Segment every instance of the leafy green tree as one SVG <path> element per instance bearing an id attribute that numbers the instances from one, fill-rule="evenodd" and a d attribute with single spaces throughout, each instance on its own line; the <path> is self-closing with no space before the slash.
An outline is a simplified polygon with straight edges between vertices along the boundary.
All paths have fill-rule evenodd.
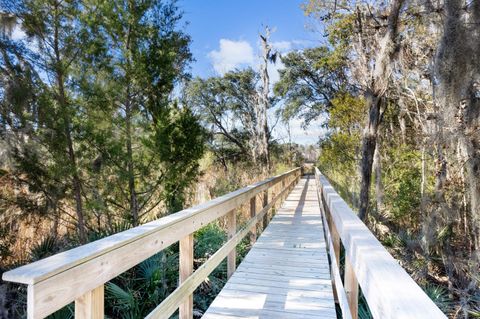
<path id="1" fill-rule="evenodd" d="M 345 66 L 341 59 L 339 59 L 336 53 L 327 47 L 318 47 L 299 51 L 294 51 L 281 58 L 285 66 L 280 72 L 280 80 L 275 84 L 274 89 L 275 94 L 284 99 L 285 103 L 282 113 L 284 120 L 289 120 L 295 117 L 299 117 L 303 119 L 306 124 L 317 118 L 331 106 L 331 101 L 335 96 L 338 91 L 343 90 L 346 83 L 345 70 Z"/>
<path id="2" fill-rule="evenodd" d="M 174 2 L 148 1 L 140 4 L 133 1 L 100 2 L 94 1 L 32 1 L 2 0 L 2 6 L 11 20 L 26 33 L 26 39 L 14 40 L 10 38 L 11 30 L 6 27 L 2 33 L 0 81 L 5 84 L 1 89 L 1 105 L 2 141 L 8 148 L 6 155 L 12 165 L 5 167 L 18 188 L 28 187 L 28 196 L 12 198 L 23 212 L 42 213 L 57 223 L 74 221 L 80 241 L 86 242 L 88 230 L 101 230 L 105 225 L 113 232 L 117 222 L 126 219 L 134 226 L 145 219 L 176 210 L 182 206 L 189 185 L 195 180 L 198 170 L 197 162 L 202 155 L 205 135 L 198 121 L 187 105 L 178 106 L 172 97 L 172 91 L 188 78 L 187 67 L 192 58 L 189 49 L 190 38 L 178 28 L 182 16 Z M 161 202 L 166 203 L 166 210 L 161 209 Z M 72 201 L 75 215 L 71 215 Z"/>
<path id="3" fill-rule="evenodd" d="M 257 151 L 257 129 L 261 124 L 257 116 L 256 107 L 258 100 L 258 88 L 259 76 L 252 68 L 229 72 L 221 77 L 214 77 L 206 79 L 195 78 L 187 88 L 186 103 L 192 106 L 201 117 L 205 127 L 211 128 L 211 145 L 218 155 L 227 147 L 233 150 L 233 154 L 237 154 L 254 162 L 258 160 Z M 223 145 L 226 141 L 227 145 Z"/>
<path id="4" fill-rule="evenodd" d="M 116 1 L 102 4 L 98 9 L 100 13 L 91 19 L 90 24 L 100 26 L 99 35 L 109 48 L 108 55 L 103 58 L 103 72 L 114 77 L 95 77 L 93 87 L 99 87 L 98 91 L 89 91 L 90 85 L 84 85 L 86 96 L 96 102 L 104 98 L 108 101 L 104 111 L 111 119 L 113 126 L 108 126 L 111 132 L 104 132 L 105 142 L 101 142 L 100 161 L 107 166 L 100 175 L 101 183 L 111 187 L 104 187 L 102 198 L 107 198 L 102 205 L 122 210 L 133 225 L 137 225 L 143 218 L 162 213 L 158 209 L 159 203 L 166 199 L 169 212 L 178 209 L 183 201 L 186 188 L 196 177 L 198 160 L 203 154 L 203 134 L 197 120 L 185 106 L 180 110 L 171 99 L 173 88 L 187 78 L 186 68 L 191 59 L 189 48 L 190 37 L 176 28 L 182 16 L 175 3 L 154 0 L 140 3 L 133 1 Z M 89 83 L 89 78 L 84 78 L 85 83 Z M 113 182 L 111 176 L 112 172 L 115 176 Z M 182 172 L 177 176 L 173 175 Z"/>
<path id="5" fill-rule="evenodd" d="M 2 5 L 17 21 L 28 37 L 16 46 L 25 48 L 21 54 L 16 54 L 15 62 L 26 70 L 36 70 L 29 73 L 35 75 L 26 87 L 35 85 L 37 89 L 28 94 L 24 102 L 28 101 L 33 112 L 28 120 L 30 129 L 24 137 L 28 135 L 31 139 L 28 146 L 20 144 L 13 147 L 18 168 L 26 173 L 33 191 L 43 191 L 48 203 L 55 206 L 62 197 L 72 195 L 74 202 L 78 235 L 81 242 L 86 242 L 86 226 L 83 194 L 83 178 L 80 168 L 80 163 L 83 159 L 75 142 L 82 132 L 77 120 L 83 111 L 77 102 L 72 76 L 75 61 L 83 55 L 84 49 L 88 47 L 92 37 L 82 25 L 81 20 L 82 14 L 89 15 L 88 8 L 82 7 L 79 1 L 27 1 L 3 0 Z M 13 105 L 22 105 L 18 99 Z M 5 57 L 4 63 L 8 64 L 9 57 Z"/>

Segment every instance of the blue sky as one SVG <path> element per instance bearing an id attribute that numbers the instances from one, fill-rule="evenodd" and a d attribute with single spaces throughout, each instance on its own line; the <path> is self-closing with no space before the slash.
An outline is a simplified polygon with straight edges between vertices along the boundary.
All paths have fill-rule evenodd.
<path id="1" fill-rule="evenodd" d="M 194 75 L 204 76 L 212 74 L 212 64 L 208 55 L 211 51 L 219 49 L 220 39 L 228 39 L 234 41 L 246 41 L 256 49 L 258 41 L 258 33 L 263 31 L 262 24 L 277 28 L 271 37 L 271 42 L 296 42 L 298 47 L 303 45 L 311 46 L 318 43 L 318 34 L 308 31 L 305 27 L 307 21 L 300 7 L 302 0 L 179 0 L 178 4 L 184 12 L 184 19 L 190 23 L 185 30 L 193 37 L 192 51 L 197 61 L 193 66 L 192 71 Z"/>
<path id="2" fill-rule="evenodd" d="M 192 38 L 192 44 L 191 49 L 196 61 L 192 65 L 191 71 L 193 76 L 205 77 L 222 74 L 227 71 L 248 66 L 257 67 L 259 62 L 259 44 L 258 37 L 266 25 L 274 29 L 271 38 L 272 45 L 281 53 L 315 46 L 321 44 L 321 33 L 311 31 L 309 20 L 305 17 L 301 8 L 302 0 L 179 0 L 178 5 L 184 13 L 184 20 L 189 22 L 185 30 Z M 295 120 L 290 123 L 292 134 L 292 138 L 295 142 L 303 144 L 312 144 L 317 142 L 319 136 L 324 131 L 320 129 L 318 122 L 313 123 L 306 132 L 300 126 L 301 120 Z M 286 129 L 280 124 L 274 132 L 276 138 L 286 141 Z M 269 67 L 272 81 L 275 82 L 279 78 L 276 70 L 282 67 L 281 63 Z"/>

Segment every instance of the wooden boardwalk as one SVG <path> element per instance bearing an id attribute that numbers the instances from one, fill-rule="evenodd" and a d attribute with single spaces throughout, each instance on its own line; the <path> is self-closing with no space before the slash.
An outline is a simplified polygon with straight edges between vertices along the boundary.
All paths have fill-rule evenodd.
<path id="1" fill-rule="evenodd" d="M 307 177 L 301 179 L 252 248 L 205 314 L 203 318 L 207 319 L 230 318 L 273 318 L 277 319 L 288 318 L 303 318 L 307 319 L 322 318 L 336 318 L 335 307 L 322 221 L 314 177 Z"/>
<path id="2" fill-rule="evenodd" d="M 169 319 L 179 308 L 179 319 L 193 319 L 193 294 L 226 257 L 228 271 L 232 276 L 205 314 L 206 319 L 228 318 L 275 319 L 315 318 L 336 319 L 336 308 L 347 319 L 357 318 L 358 309 L 358 291 L 360 287 L 373 318 L 392 319 L 448 319 L 381 244 L 334 189 L 324 175 L 315 167 L 315 177 L 300 178 L 302 169 L 298 167 L 289 171 L 242 188 L 207 202 L 130 229 L 14 269 L 3 273 L 2 280 L 28 285 L 27 310 L 29 319 L 42 319 L 75 301 L 75 319 L 104 318 L 104 285 L 109 281 L 175 243 L 180 242 L 179 261 L 180 285 L 145 318 Z M 222 217 L 226 217 L 229 240 L 194 271 L 194 233 L 206 225 Z M 277 203 L 281 202 L 292 189 L 294 189 L 235 272 L 236 247 L 255 225 L 263 221 L 266 213 Z M 243 227 L 237 228 L 235 210 L 250 201 L 250 218 Z M 343 281 L 338 267 L 342 245 L 345 259 Z M 263 208 L 257 212 L 254 202 L 262 197 Z M 320 215 L 318 195 L 321 199 L 324 216 Z M 265 194 L 274 188 L 276 195 L 269 198 Z M 339 303 L 335 309 L 333 287 Z M 330 225 L 322 225 L 322 217 L 326 217 Z M 327 238 L 330 266 L 328 262 L 325 238 Z M 331 275 L 336 283 L 332 288 Z"/>

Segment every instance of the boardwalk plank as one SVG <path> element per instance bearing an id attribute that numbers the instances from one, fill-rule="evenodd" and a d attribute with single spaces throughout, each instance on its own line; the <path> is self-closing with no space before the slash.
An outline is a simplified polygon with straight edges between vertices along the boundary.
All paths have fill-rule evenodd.
<path id="1" fill-rule="evenodd" d="M 336 319 L 334 300 L 322 223 L 319 206 L 317 199 L 315 183 L 313 179 L 303 178 L 294 189 L 260 237 L 202 318 L 209 319 L 236 319 L 240 318 L 263 319 L 301 318 L 306 319 L 328 318 Z"/>

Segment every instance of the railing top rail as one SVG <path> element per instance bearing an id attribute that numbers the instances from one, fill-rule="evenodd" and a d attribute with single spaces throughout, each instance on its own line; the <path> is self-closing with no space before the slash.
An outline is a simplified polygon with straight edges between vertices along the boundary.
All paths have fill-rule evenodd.
<path id="1" fill-rule="evenodd" d="M 344 246 L 346 255 L 352 264 L 359 284 L 374 318 L 403 318 L 407 319 L 418 318 L 447 318 L 442 312 L 389 253 L 334 189 L 326 178 L 315 167 L 315 173 L 321 187 L 323 198 L 331 216 L 332 220 Z"/>
<path id="2" fill-rule="evenodd" d="M 275 184 L 284 178 L 299 170 L 301 168 L 296 168 L 287 172 L 264 180 L 240 189 L 207 202 L 178 212 L 139 226 L 69 250 L 41 260 L 20 267 L 4 273 L 2 279 L 7 281 L 33 285 L 94 259 L 100 256 L 111 253 L 118 249 L 140 240 L 146 237 L 161 231 L 172 229 L 174 225 L 192 218 L 201 214 L 211 212 L 214 216 L 211 218 L 204 218 L 197 221 L 193 218 L 192 225 L 193 229 L 196 230 L 240 205 L 245 201 Z M 161 241 L 157 247 L 149 247 L 153 251 L 152 255 L 157 252 L 166 247 L 169 243 Z M 132 264 L 132 266 L 143 261 L 139 255 L 138 262 Z M 180 236 L 177 237 L 175 241 L 179 240 Z"/>

